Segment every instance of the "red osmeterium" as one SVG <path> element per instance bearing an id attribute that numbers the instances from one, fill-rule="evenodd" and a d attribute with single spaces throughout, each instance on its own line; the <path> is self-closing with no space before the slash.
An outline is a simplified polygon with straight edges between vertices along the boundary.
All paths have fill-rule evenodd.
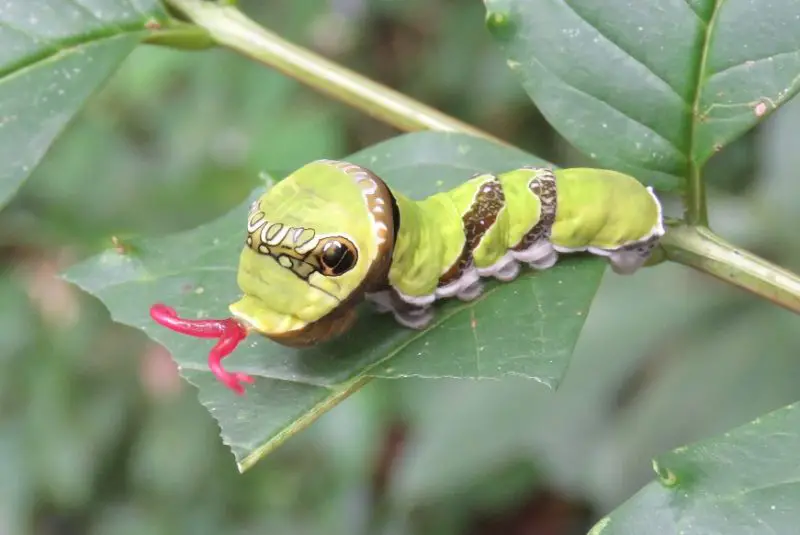
<path id="1" fill-rule="evenodd" d="M 221 360 L 232 353 L 238 345 L 248 334 L 247 330 L 233 318 L 202 320 L 192 320 L 179 317 L 174 309 L 162 304 L 156 304 L 151 307 L 150 314 L 154 321 L 165 327 L 179 333 L 202 338 L 216 338 L 220 339 L 210 351 L 208 361 L 210 369 L 221 382 L 240 395 L 244 393 L 244 389 L 240 382 L 253 383 L 254 379 L 250 376 L 240 372 L 230 373 L 222 367 Z"/>

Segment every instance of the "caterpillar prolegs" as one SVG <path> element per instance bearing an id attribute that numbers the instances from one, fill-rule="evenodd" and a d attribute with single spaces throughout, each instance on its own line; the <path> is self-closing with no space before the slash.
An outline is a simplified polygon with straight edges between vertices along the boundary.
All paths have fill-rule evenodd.
<path id="1" fill-rule="evenodd" d="M 326 341 L 346 331 L 356 319 L 356 305 L 367 298 L 380 312 L 391 312 L 399 323 L 414 330 L 426 327 L 434 318 L 434 301 L 451 298 L 468 301 L 480 296 L 486 277 L 511 282 L 525 266 L 538 270 L 551 268 L 563 253 L 586 252 L 606 258 L 615 272 L 628 275 L 641 267 L 665 232 L 660 203 L 652 190 L 628 175 L 609 170 L 581 168 L 551 170 L 543 167 L 525 167 L 500 174 L 478 173 L 457 188 L 415 201 L 388 187 L 376 174 L 361 166 L 342 161 L 319 160 L 303 166 L 267 191 L 252 204 L 246 222 L 245 243 L 240 255 L 237 282 L 244 295 L 229 307 L 234 317 L 224 320 L 190 320 L 178 318 L 173 309 L 155 304 L 150 313 L 157 322 L 185 334 L 220 338 L 209 357 L 209 365 L 220 380 L 241 394 L 241 381 L 251 381 L 247 375 L 226 373 L 220 363 L 249 332 L 256 332 L 286 346 L 303 347 Z"/>

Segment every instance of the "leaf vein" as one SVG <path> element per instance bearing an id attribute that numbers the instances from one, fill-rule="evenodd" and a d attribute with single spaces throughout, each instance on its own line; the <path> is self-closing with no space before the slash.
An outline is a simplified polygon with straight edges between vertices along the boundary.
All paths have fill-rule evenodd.
<path id="1" fill-rule="evenodd" d="M 694 157 L 694 142 L 698 129 L 702 89 L 705 84 L 705 73 L 709 55 L 711 39 L 717 15 L 725 0 L 714 0 L 714 5 L 712 13 L 704 33 L 704 41 L 702 47 L 700 61 L 698 66 L 697 81 L 693 97 L 692 112 L 692 118 L 689 139 L 690 163 L 690 173 L 699 173 L 699 170 L 695 168 Z M 691 183 L 693 179 L 689 177 Z"/>
<path id="2" fill-rule="evenodd" d="M 117 38 L 142 30 L 141 22 L 136 22 L 118 28 L 122 31 L 110 32 L 106 31 L 86 33 L 72 38 L 59 41 L 52 41 L 53 46 L 45 48 L 18 61 L 0 69 L 0 83 L 29 70 L 36 68 L 39 64 L 44 63 L 60 56 L 72 53 L 77 49 L 98 42 Z"/>
<path id="3" fill-rule="evenodd" d="M 755 59 L 746 60 L 740 63 L 726 67 L 710 75 L 708 79 L 727 73 L 729 71 L 744 67 L 749 67 L 754 65 L 754 64 L 784 56 L 800 55 L 800 49 L 776 53 L 771 55 Z"/>

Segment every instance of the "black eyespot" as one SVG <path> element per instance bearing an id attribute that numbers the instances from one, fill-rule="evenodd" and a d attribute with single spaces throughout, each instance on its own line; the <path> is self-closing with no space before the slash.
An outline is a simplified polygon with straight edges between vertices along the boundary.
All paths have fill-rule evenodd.
<path id="1" fill-rule="evenodd" d="M 332 240 L 324 245 L 320 259 L 324 275 L 340 276 L 353 268 L 356 262 L 356 253 L 351 244 L 342 242 L 337 240 Z"/>

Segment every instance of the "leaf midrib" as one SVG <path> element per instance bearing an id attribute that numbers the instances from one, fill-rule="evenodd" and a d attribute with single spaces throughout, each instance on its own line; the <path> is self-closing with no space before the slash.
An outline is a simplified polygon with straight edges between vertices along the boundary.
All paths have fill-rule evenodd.
<path id="1" fill-rule="evenodd" d="M 692 100 L 692 113 L 688 144 L 688 153 L 689 166 L 687 179 L 690 185 L 695 181 L 699 181 L 700 166 L 696 160 L 695 141 L 698 127 L 700 114 L 700 105 L 706 74 L 711 42 L 717 16 L 725 0 L 714 0 L 714 7 L 708 21 L 705 25 L 703 42 L 697 74 L 696 83 Z"/>
<path id="2" fill-rule="evenodd" d="M 24 56 L 18 60 L 0 68 L 0 85 L 15 76 L 23 73 L 29 69 L 35 68 L 39 65 L 61 54 L 91 43 L 120 36 L 139 32 L 143 34 L 147 31 L 143 24 L 143 19 L 125 24 L 111 24 L 104 28 L 98 28 L 93 31 L 47 42 L 47 47 L 42 47 L 39 53 L 35 53 Z"/>

